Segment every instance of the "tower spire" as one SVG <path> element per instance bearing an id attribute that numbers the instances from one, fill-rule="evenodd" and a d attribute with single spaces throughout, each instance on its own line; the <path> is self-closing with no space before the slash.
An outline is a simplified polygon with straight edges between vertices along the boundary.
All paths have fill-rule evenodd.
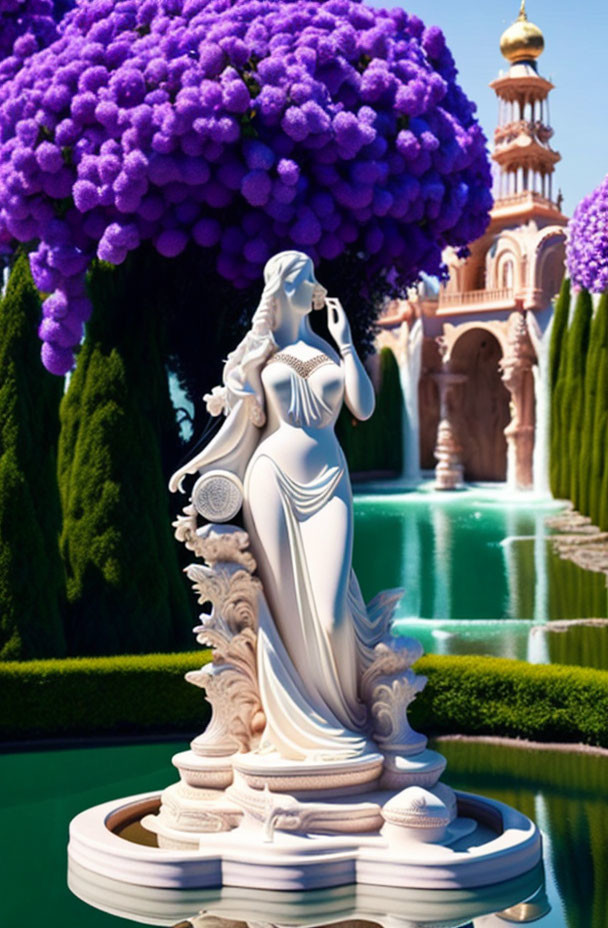
<path id="1" fill-rule="evenodd" d="M 528 193 L 537 194 L 552 202 L 552 174 L 560 156 L 550 145 L 553 131 L 548 122 L 548 95 L 553 88 L 553 84 L 538 74 L 536 60 L 544 50 L 543 32 L 527 19 L 525 0 L 521 0 L 518 19 L 502 34 L 500 42 L 501 52 L 510 63 L 509 72 L 491 83 L 499 101 L 499 122 L 494 135 L 495 146 L 492 156 L 496 164 L 494 196 L 496 200 Z"/>

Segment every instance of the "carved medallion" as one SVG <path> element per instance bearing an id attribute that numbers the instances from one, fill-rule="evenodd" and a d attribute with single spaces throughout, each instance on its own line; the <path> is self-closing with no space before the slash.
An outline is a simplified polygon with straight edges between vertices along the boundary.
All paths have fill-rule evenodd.
<path id="1" fill-rule="evenodd" d="M 198 513 L 204 518 L 212 522 L 228 522 L 240 511 L 243 500 L 243 489 L 240 480 L 234 475 L 226 471 L 212 471 L 202 476 L 196 481 L 192 493 L 192 502 Z"/>

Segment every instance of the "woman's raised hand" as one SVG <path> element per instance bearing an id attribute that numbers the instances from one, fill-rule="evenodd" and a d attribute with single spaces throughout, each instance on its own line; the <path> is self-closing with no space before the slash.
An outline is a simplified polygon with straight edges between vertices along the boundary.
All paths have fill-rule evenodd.
<path id="1" fill-rule="evenodd" d="M 344 310 L 339 299 L 328 297 L 326 299 L 328 328 L 340 351 L 352 344 L 352 337 L 349 323 Z"/>

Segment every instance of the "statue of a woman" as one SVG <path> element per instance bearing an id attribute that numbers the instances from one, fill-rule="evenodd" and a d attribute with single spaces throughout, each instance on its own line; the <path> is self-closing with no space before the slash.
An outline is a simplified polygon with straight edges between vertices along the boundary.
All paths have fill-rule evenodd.
<path id="1" fill-rule="evenodd" d="M 315 278 L 312 261 L 303 253 L 288 250 L 269 259 L 264 272 L 264 291 L 249 332 L 226 361 L 222 385 L 206 397 L 211 414 L 226 413 L 225 424 L 206 448 L 171 478 L 170 489 L 178 489 L 185 474 L 223 471 L 242 484 L 244 519 L 266 598 L 260 611 L 258 637 L 258 677 L 266 724 L 260 750 L 276 751 L 283 759 L 321 761 L 355 758 L 378 751 L 369 738 L 367 710 L 360 698 L 359 683 L 366 656 L 378 641 L 393 603 L 382 600 L 367 612 L 352 569 L 353 519 L 351 488 L 345 458 L 333 431 L 343 400 L 356 418 L 367 419 L 374 410 L 374 390 L 353 345 L 348 321 L 339 300 L 329 298 Z M 312 309 L 326 307 L 335 348 L 313 332 L 308 319 Z"/>

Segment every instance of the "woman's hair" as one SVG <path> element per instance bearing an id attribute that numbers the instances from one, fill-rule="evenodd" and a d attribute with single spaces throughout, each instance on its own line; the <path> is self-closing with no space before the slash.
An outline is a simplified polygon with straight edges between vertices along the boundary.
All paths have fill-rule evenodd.
<path id="1" fill-rule="evenodd" d="M 259 304 L 253 316 L 251 328 L 235 349 L 228 355 L 223 371 L 223 387 L 215 388 L 212 394 L 205 396 L 210 414 L 217 415 L 223 408 L 227 415 L 239 399 L 249 399 L 249 419 L 259 427 L 265 423 L 264 400 L 260 376 L 261 370 L 267 359 L 277 348 L 273 333 L 277 323 L 277 296 L 288 278 L 298 274 L 311 259 L 305 254 L 294 250 L 281 252 L 269 259 L 264 268 L 264 287 Z"/>

